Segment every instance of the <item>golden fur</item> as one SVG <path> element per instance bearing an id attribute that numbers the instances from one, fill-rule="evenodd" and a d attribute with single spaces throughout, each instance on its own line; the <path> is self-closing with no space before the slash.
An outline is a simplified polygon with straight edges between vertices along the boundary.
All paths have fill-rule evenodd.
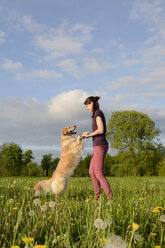
<path id="1" fill-rule="evenodd" d="M 47 192 L 53 193 L 57 195 L 61 195 L 66 191 L 67 187 L 68 180 L 71 175 L 78 164 L 80 160 L 83 147 L 83 143 L 82 138 L 81 140 L 79 135 L 76 140 L 73 136 L 76 132 L 74 132 L 76 126 L 71 126 L 73 127 L 66 127 L 62 130 L 61 139 L 61 155 L 60 160 L 55 171 L 50 179 L 39 182 L 35 187 L 36 195 L 38 195 L 42 192 L 48 193 Z M 84 131 L 83 135 L 87 135 L 89 133 Z"/>

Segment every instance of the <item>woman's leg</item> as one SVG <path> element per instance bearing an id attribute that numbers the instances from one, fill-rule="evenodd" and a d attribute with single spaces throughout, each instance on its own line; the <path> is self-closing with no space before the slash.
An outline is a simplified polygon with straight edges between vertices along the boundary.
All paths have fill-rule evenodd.
<path id="1" fill-rule="evenodd" d="M 93 172 L 95 176 L 100 183 L 103 189 L 106 194 L 107 198 L 111 198 L 112 196 L 112 191 L 108 181 L 107 180 L 104 175 L 104 164 L 105 156 L 108 150 L 108 146 L 95 146 L 94 149 L 95 158 L 94 159 Z"/>
<path id="2" fill-rule="evenodd" d="M 96 176 L 95 176 L 94 172 L 95 156 L 94 151 L 93 153 L 90 164 L 89 170 L 89 174 L 92 180 L 95 193 L 95 196 L 97 200 L 100 196 L 100 183 Z"/>

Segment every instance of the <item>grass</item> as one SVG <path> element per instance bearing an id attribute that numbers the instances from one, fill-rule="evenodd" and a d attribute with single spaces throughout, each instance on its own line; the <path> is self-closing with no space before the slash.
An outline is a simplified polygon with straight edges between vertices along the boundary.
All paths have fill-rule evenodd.
<path id="1" fill-rule="evenodd" d="M 115 178 L 107 178 L 113 191 L 113 200 L 107 203 L 103 190 L 101 199 L 96 201 L 94 198 L 92 182 L 90 178 L 70 178 L 68 188 L 63 197 L 57 198 L 53 195 L 43 195 L 39 197 L 35 197 L 33 188 L 35 184 L 44 178 L 13 178 L 0 178 L 0 247 L 5 248 L 16 246 L 23 248 L 26 247 L 47 247 L 76 248 L 81 247 L 81 248 L 124 247 L 143 247 L 147 248 L 160 247 L 165 247 L 165 223 L 160 220 L 160 216 L 165 215 L 165 177 L 137 177 Z M 119 246 L 112 246 L 112 239 L 118 239 L 114 242 L 121 242 Z"/>

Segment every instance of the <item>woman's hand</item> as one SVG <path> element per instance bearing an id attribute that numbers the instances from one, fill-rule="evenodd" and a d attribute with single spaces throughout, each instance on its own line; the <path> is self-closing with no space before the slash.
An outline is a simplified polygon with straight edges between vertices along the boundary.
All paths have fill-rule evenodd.
<path id="1" fill-rule="evenodd" d="M 89 135 L 80 135 L 80 139 L 89 138 Z"/>

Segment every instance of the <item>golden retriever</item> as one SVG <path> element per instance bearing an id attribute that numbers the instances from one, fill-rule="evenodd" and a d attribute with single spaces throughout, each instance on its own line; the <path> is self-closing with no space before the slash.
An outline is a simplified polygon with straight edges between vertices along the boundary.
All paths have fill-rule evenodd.
<path id="1" fill-rule="evenodd" d="M 38 195 L 42 192 L 49 193 L 47 192 L 52 192 L 56 195 L 62 195 L 66 190 L 69 177 L 73 174 L 74 170 L 77 166 L 78 165 L 80 160 L 83 147 L 83 142 L 81 138 L 80 140 L 80 135 L 79 135 L 76 140 L 73 135 L 77 133 L 75 130 L 77 126 L 74 126 L 70 127 L 66 127 L 62 130 L 61 139 L 61 155 L 60 160 L 55 171 L 50 179 L 39 182 L 35 187 L 35 194 Z M 89 133 L 84 131 L 83 135 L 87 135 Z"/>

